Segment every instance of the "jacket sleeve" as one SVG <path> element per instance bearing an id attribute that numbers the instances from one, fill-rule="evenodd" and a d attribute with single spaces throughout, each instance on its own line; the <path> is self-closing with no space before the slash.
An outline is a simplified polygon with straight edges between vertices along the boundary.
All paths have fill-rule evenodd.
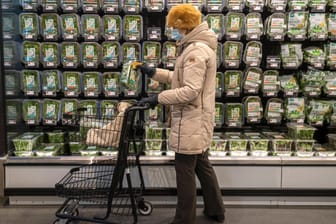
<path id="1" fill-rule="evenodd" d="M 170 84 L 172 80 L 173 73 L 174 72 L 167 69 L 164 69 L 156 68 L 156 72 L 154 76 L 153 75 L 153 79 L 161 83 Z"/>
<path id="2" fill-rule="evenodd" d="M 185 104 L 194 101 L 202 91 L 203 85 L 205 79 L 207 66 L 207 57 L 199 48 L 194 48 L 187 53 L 183 60 L 183 66 L 180 68 L 176 68 L 183 70 L 178 72 L 180 77 L 179 76 L 179 81 L 182 87 L 178 88 L 164 91 L 160 93 L 158 99 L 160 104 L 168 105 Z"/>

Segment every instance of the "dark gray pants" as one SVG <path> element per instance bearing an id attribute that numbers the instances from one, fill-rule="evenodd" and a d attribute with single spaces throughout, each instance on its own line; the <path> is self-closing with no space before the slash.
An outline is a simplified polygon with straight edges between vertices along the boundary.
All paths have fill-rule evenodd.
<path id="1" fill-rule="evenodd" d="M 195 173 L 197 176 L 201 185 L 204 202 L 204 213 L 210 216 L 224 215 L 224 209 L 222 197 L 213 167 L 208 159 L 208 152 L 195 155 L 175 154 L 175 165 L 177 188 L 177 197 L 178 201 L 174 220 L 173 224 L 196 224 L 196 182 Z"/>

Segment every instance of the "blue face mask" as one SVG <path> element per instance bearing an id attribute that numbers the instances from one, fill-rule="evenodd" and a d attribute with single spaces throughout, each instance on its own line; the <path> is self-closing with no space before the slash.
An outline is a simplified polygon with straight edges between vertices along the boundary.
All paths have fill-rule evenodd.
<path id="1" fill-rule="evenodd" d="M 177 41 L 181 40 L 183 37 L 183 35 L 177 30 L 179 29 L 172 29 L 171 34 L 172 39 L 176 40 Z"/>

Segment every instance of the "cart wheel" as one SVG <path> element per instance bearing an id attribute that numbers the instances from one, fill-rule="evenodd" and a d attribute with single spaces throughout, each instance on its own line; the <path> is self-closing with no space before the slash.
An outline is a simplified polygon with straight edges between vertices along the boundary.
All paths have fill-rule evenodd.
<path id="1" fill-rule="evenodd" d="M 142 200 L 142 202 L 141 200 L 138 204 L 138 210 L 141 215 L 146 216 L 150 215 L 152 212 L 153 208 L 151 203 L 147 201 Z"/>

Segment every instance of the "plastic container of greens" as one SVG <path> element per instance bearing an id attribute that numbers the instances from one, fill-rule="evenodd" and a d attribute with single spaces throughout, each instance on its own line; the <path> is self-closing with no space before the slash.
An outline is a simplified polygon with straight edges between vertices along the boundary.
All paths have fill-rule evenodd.
<path id="1" fill-rule="evenodd" d="M 99 15 L 91 14 L 85 14 L 81 16 L 81 22 L 82 30 L 81 28 L 82 34 L 82 35 L 85 41 L 98 41 L 100 37 L 101 33 L 101 19 Z"/>
<path id="2" fill-rule="evenodd" d="M 303 50 L 304 62 L 313 67 L 319 69 L 323 69 L 325 65 L 325 55 L 324 50 L 318 47 L 311 46 L 304 49 Z"/>
<path id="3" fill-rule="evenodd" d="M 305 118 L 305 99 L 300 97 L 298 98 L 292 97 L 290 98 L 286 98 L 285 101 L 285 117 L 288 121 L 300 123 L 303 123 Z"/>
<path id="4" fill-rule="evenodd" d="M 309 7 L 311 12 L 325 12 L 326 10 L 327 5 L 328 1 L 329 0 L 309 0 L 308 4 L 308 8 Z"/>
<path id="5" fill-rule="evenodd" d="M 140 0 L 123 0 L 125 1 L 121 1 L 121 7 L 123 11 L 127 14 L 139 14 L 142 10 L 142 1 Z"/>
<path id="6" fill-rule="evenodd" d="M 291 156 L 293 153 L 292 148 L 293 140 L 283 133 L 273 132 L 263 132 L 263 134 L 270 138 L 271 145 L 271 149 L 275 155 L 280 156 Z"/>
<path id="7" fill-rule="evenodd" d="M 161 156 L 162 154 L 162 150 L 161 152 L 163 140 L 159 139 L 160 140 L 155 139 L 151 139 L 149 140 L 145 140 L 145 145 L 146 149 L 145 151 L 146 155 L 153 156 Z"/>
<path id="8" fill-rule="evenodd" d="M 82 5 L 81 6 L 82 9 L 84 13 L 98 13 L 98 11 L 100 8 L 100 0 L 81 0 Z"/>
<path id="9" fill-rule="evenodd" d="M 148 66 L 152 67 L 156 67 L 160 64 L 161 58 L 161 45 L 159 42 L 145 41 L 144 41 L 142 45 L 142 51 L 143 55 L 142 57 L 142 61 L 148 64 Z"/>
<path id="10" fill-rule="evenodd" d="M 286 11 L 287 1 L 288 0 L 266 0 L 266 5 L 270 10 L 272 12 L 284 12 Z"/>
<path id="11" fill-rule="evenodd" d="M 283 43 L 285 44 L 281 44 L 281 55 L 282 67 L 285 69 L 296 69 L 300 67 L 303 61 L 302 44 L 298 43 Z"/>
<path id="12" fill-rule="evenodd" d="M 276 70 L 268 70 L 263 73 L 262 90 L 264 96 L 275 96 L 278 94 L 279 88 L 279 72 Z"/>
<path id="13" fill-rule="evenodd" d="M 31 156 L 33 150 L 42 144 L 44 136 L 44 134 L 40 132 L 26 132 L 12 139 L 15 149 L 15 155 L 18 156 Z"/>
<path id="14" fill-rule="evenodd" d="M 226 156 L 227 154 L 226 146 L 228 141 L 225 135 L 224 135 L 220 133 L 214 133 L 212 141 L 210 147 L 210 155 L 215 156 Z"/>
<path id="15" fill-rule="evenodd" d="M 224 91 L 226 96 L 239 97 L 241 94 L 241 87 L 242 83 L 243 75 L 242 71 L 234 70 L 226 70 L 224 74 Z"/>
<path id="16" fill-rule="evenodd" d="M 163 43 L 162 52 L 162 59 L 163 67 L 169 69 L 170 67 L 170 69 L 174 68 L 177 55 L 177 49 L 176 44 L 175 42 L 167 41 Z"/>
<path id="17" fill-rule="evenodd" d="M 245 20 L 245 35 L 247 40 L 259 40 L 260 38 L 263 34 L 263 21 L 260 13 L 250 13 L 246 15 Z"/>
<path id="18" fill-rule="evenodd" d="M 323 92 L 328 96 L 335 96 L 336 94 L 336 73 L 334 72 L 328 72 L 324 79 L 325 81 L 325 85 L 323 87 Z"/>
<path id="19" fill-rule="evenodd" d="M 243 99 L 244 102 L 245 114 L 246 123 L 260 123 L 262 118 L 263 118 L 263 106 L 261 100 L 261 98 L 257 96 L 248 96 Z"/>
<path id="20" fill-rule="evenodd" d="M 246 44 L 246 45 L 244 53 L 243 58 L 244 63 L 248 66 L 258 67 L 261 63 L 262 57 L 262 46 L 261 42 L 257 41 L 251 41 Z"/>
<path id="21" fill-rule="evenodd" d="M 222 14 L 208 14 L 205 19 L 206 19 L 207 22 L 209 27 L 212 31 L 214 31 L 217 36 L 217 38 L 219 41 L 223 38 L 224 32 L 224 15 Z"/>
<path id="22" fill-rule="evenodd" d="M 63 72 L 62 80 L 63 84 L 62 87 L 64 94 L 65 97 L 78 97 L 81 92 L 81 74 L 78 72 L 72 71 L 74 72 Z"/>
<path id="23" fill-rule="evenodd" d="M 40 101 L 38 100 L 30 100 L 26 99 L 28 100 L 24 100 L 22 106 L 23 118 L 24 122 L 28 125 L 37 125 L 40 123 L 41 117 L 41 108 Z"/>
<path id="24" fill-rule="evenodd" d="M 277 98 L 272 98 L 267 101 L 267 102 L 264 114 L 265 119 L 266 119 L 268 124 L 280 124 L 282 120 L 284 112 L 283 102 L 281 99 Z"/>
<path id="25" fill-rule="evenodd" d="M 327 134 L 328 142 L 329 145 L 332 149 L 336 150 L 336 134 Z"/>
<path id="26" fill-rule="evenodd" d="M 141 59 L 141 46 L 139 43 L 125 42 L 122 45 L 122 61 L 125 63 L 129 61 L 140 61 Z"/>
<path id="27" fill-rule="evenodd" d="M 42 143 L 39 147 L 33 150 L 32 155 L 38 157 L 43 157 L 58 156 L 67 155 L 65 151 L 64 143 Z"/>
<path id="28" fill-rule="evenodd" d="M 328 33 L 329 39 L 334 40 L 336 39 L 336 13 L 329 13 L 327 17 L 327 21 Z M 335 3 L 335 7 L 336 9 L 336 5 Z M 336 4 L 336 1 L 335 2 Z"/>
<path id="29" fill-rule="evenodd" d="M 42 44 L 41 42 L 41 61 L 43 65 L 44 68 L 56 68 L 59 66 L 60 62 L 60 58 L 59 47 L 58 43 L 47 42 L 43 42 Z"/>
<path id="30" fill-rule="evenodd" d="M 118 68 L 120 65 L 120 47 L 121 49 L 119 42 L 114 41 L 112 42 L 103 42 L 101 46 L 102 50 L 102 63 L 105 69 L 106 68 Z"/>
<path id="31" fill-rule="evenodd" d="M 239 103 L 229 103 L 225 104 L 225 124 L 229 127 L 241 127 L 243 124 L 243 119 L 244 117 L 243 112 L 244 114 L 243 104 Z"/>
<path id="32" fill-rule="evenodd" d="M 308 16 L 309 15 L 308 12 L 300 11 L 292 11 L 287 14 L 287 37 L 293 41 L 301 41 L 306 39 L 307 37 Z"/>
<path id="33" fill-rule="evenodd" d="M 222 48 L 223 48 L 222 44 L 218 42 L 217 45 L 216 52 L 216 56 L 217 68 L 219 68 L 221 66 L 222 62 Z"/>
<path id="34" fill-rule="evenodd" d="M 5 83 L 5 95 L 8 96 L 15 96 L 19 94 L 20 92 L 21 87 L 20 76 L 19 72 L 14 70 L 6 70 L 4 71 Z"/>
<path id="35" fill-rule="evenodd" d="M 57 12 L 58 8 L 58 6 L 59 0 L 41 0 L 42 11 L 45 12 Z"/>
<path id="36" fill-rule="evenodd" d="M 248 154 L 247 148 L 248 142 L 248 141 L 245 136 L 241 133 L 237 132 L 227 132 L 225 133 L 228 139 L 228 149 L 230 153 L 231 156 L 247 156 Z"/>
<path id="37" fill-rule="evenodd" d="M 216 102 L 215 105 L 215 126 L 218 127 L 222 127 L 222 126 L 224 122 L 224 104 L 222 103 Z"/>
<path id="38" fill-rule="evenodd" d="M 60 6 L 63 12 L 63 13 L 76 12 L 79 10 L 80 6 L 80 0 L 60 0 Z"/>
<path id="39" fill-rule="evenodd" d="M 23 93 L 27 96 L 38 96 L 40 92 L 40 75 L 39 71 L 35 70 L 22 70 L 21 73 L 22 79 L 21 77 L 22 85 L 21 83 Z"/>
<path id="40" fill-rule="evenodd" d="M 62 38 L 67 41 L 76 41 L 78 37 L 79 37 L 81 33 L 80 30 L 80 20 L 78 15 L 76 14 L 62 14 L 61 16 L 62 34 Z"/>
<path id="41" fill-rule="evenodd" d="M 101 117 L 107 119 L 113 119 L 117 116 L 118 112 L 118 101 L 104 100 L 102 100 L 100 104 L 101 110 Z"/>
<path id="42" fill-rule="evenodd" d="M 152 108 L 150 109 L 145 112 L 145 120 L 147 124 L 151 127 L 158 127 L 162 126 L 163 114 L 163 106 L 161 105 L 159 105 L 154 108 Z"/>
<path id="43" fill-rule="evenodd" d="M 297 156 L 302 157 L 311 157 L 313 156 L 315 152 L 313 150 L 315 142 L 315 140 L 294 140 L 294 146 L 296 153 Z"/>
<path id="44" fill-rule="evenodd" d="M 53 13 L 43 13 L 45 14 L 41 14 L 40 19 L 41 34 L 42 34 L 44 40 L 47 41 L 57 41 L 61 35 L 60 28 L 60 19 L 58 15 L 59 14 Z"/>
<path id="45" fill-rule="evenodd" d="M 61 76 L 59 71 L 57 70 L 45 70 L 47 71 L 43 71 L 41 75 L 42 89 L 42 95 L 45 96 L 54 97 L 58 94 L 57 93 L 61 91 Z"/>
<path id="46" fill-rule="evenodd" d="M 36 42 L 24 41 L 22 45 L 22 61 L 25 67 L 28 68 L 37 68 L 39 67 L 40 57 L 40 43 Z"/>
<path id="47" fill-rule="evenodd" d="M 299 92 L 299 84 L 296 77 L 293 75 L 281 75 L 283 76 L 279 76 L 280 84 L 280 89 L 284 94 L 286 96 L 298 96 Z"/>
<path id="48" fill-rule="evenodd" d="M 332 114 L 333 110 L 332 105 L 329 101 L 319 100 L 311 100 L 307 108 L 307 123 L 310 125 L 319 126 L 323 126 L 324 122 L 329 122 L 329 118 Z"/>
<path id="49" fill-rule="evenodd" d="M 326 63 L 327 67 L 331 70 L 335 70 L 336 68 L 336 43 L 332 42 L 331 42 L 324 44 L 324 51 L 326 55 Z"/>
<path id="50" fill-rule="evenodd" d="M 131 68 L 132 61 L 128 61 L 123 64 L 122 72 L 121 74 L 120 81 L 123 88 L 124 97 L 125 96 L 137 96 L 140 94 L 141 90 L 141 74 L 139 74 L 136 70 L 132 69 Z"/>
<path id="51" fill-rule="evenodd" d="M 162 40 L 161 27 L 147 27 L 147 40 L 156 41 L 160 41 Z"/>
<path id="52" fill-rule="evenodd" d="M 252 12 L 263 12 L 264 4 L 265 4 L 264 0 L 246 0 L 245 5 L 251 13 Z"/>
<path id="53" fill-rule="evenodd" d="M 245 19 L 244 14 L 240 13 L 232 12 L 230 12 L 226 15 L 225 20 L 225 35 L 227 40 L 240 40 L 243 33 L 244 27 L 244 23 Z"/>
<path id="54" fill-rule="evenodd" d="M 97 43 L 93 42 L 84 42 L 81 47 L 82 57 L 82 63 L 84 68 L 98 68 L 99 64 L 100 64 L 101 54 L 101 45 Z"/>
<path id="55" fill-rule="evenodd" d="M 306 124 L 288 123 L 287 122 L 288 133 L 289 137 L 290 137 L 294 139 L 307 140 L 313 140 L 314 138 L 314 134 L 316 130 L 316 128 Z"/>
<path id="56" fill-rule="evenodd" d="M 157 94 L 158 94 L 162 91 L 164 90 L 164 85 L 161 83 L 148 77 L 147 76 L 146 83 L 146 91 L 148 95 Z"/>
<path id="57" fill-rule="evenodd" d="M 120 9 L 120 2 L 117 0 L 101 0 L 101 7 L 105 14 L 110 13 L 119 13 Z"/>
<path id="58" fill-rule="evenodd" d="M 286 20 L 286 15 L 283 13 L 274 13 L 267 18 L 265 23 L 266 27 L 266 34 L 269 40 L 270 39 L 272 41 L 283 41 L 286 33 L 287 32 L 286 27 L 287 29 Z"/>
<path id="59" fill-rule="evenodd" d="M 24 40 L 37 40 L 38 37 L 40 32 L 39 22 L 39 18 L 37 14 L 33 13 L 21 13 L 19 16 L 20 30 L 20 34 Z"/>
<path id="60" fill-rule="evenodd" d="M 62 125 L 75 125 L 76 120 L 75 119 L 76 114 L 77 116 L 78 102 L 76 99 L 62 99 L 61 102 L 61 117 Z M 70 133 L 69 135 L 69 141 L 72 141 L 72 139 L 70 139 Z"/>
<path id="61" fill-rule="evenodd" d="M 243 87 L 244 93 L 253 94 L 257 94 L 259 91 L 261 86 L 262 80 L 262 75 L 263 73 L 261 69 L 259 68 L 251 67 L 246 70 L 244 78 Z"/>
<path id="62" fill-rule="evenodd" d="M 208 13 L 218 12 L 222 12 L 225 4 L 225 1 L 223 0 L 208 0 L 206 1 L 205 2 L 205 8 Z"/>
<path id="63" fill-rule="evenodd" d="M 18 43 L 14 41 L 4 41 L 3 44 L 3 53 L 4 67 L 7 68 L 16 67 L 18 60 L 17 60 L 19 57 L 18 50 L 17 45 L 18 47 Z"/>
<path id="64" fill-rule="evenodd" d="M 307 72 L 301 74 L 300 79 L 300 85 L 304 96 L 315 97 L 316 97 L 320 96 L 322 92 L 322 88 L 324 84 L 325 83 L 324 78 L 326 74 L 324 71 L 316 70 L 307 70 Z"/>
<path id="65" fill-rule="evenodd" d="M 117 41 L 121 39 L 122 35 L 122 29 L 121 31 L 122 25 L 122 20 L 120 16 L 118 15 L 106 15 L 102 17 L 103 27 L 103 38 L 104 36 L 105 40 L 112 41 Z"/>
<path id="66" fill-rule="evenodd" d="M 165 1 L 163 0 L 153 1 L 149 0 L 145 0 L 145 8 L 146 8 L 148 12 L 162 12 L 164 10 L 165 6 Z"/>
<path id="67" fill-rule="evenodd" d="M 221 72 L 217 72 L 216 75 L 216 97 L 221 97 L 224 90 L 224 74 Z"/>
<path id="68" fill-rule="evenodd" d="M 84 113 L 85 115 L 94 116 L 98 116 L 99 113 L 97 105 L 97 101 L 95 100 L 83 100 L 79 101 L 79 108 L 85 109 Z M 93 125 L 91 124 L 93 123 L 89 124 L 87 125 Z"/>
<path id="69" fill-rule="evenodd" d="M 245 6 L 245 1 L 243 0 L 225 0 L 225 5 L 228 10 L 229 11 L 242 12 Z"/>
<path id="70" fill-rule="evenodd" d="M 61 45 L 61 62 L 63 67 L 66 68 L 76 68 L 79 66 L 80 62 L 80 57 L 81 53 L 80 44 L 75 42 L 63 42 Z"/>
<path id="71" fill-rule="evenodd" d="M 320 41 L 326 40 L 328 36 L 327 17 L 325 13 L 311 13 L 309 14 L 308 33 L 308 38 L 313 41 L 315 40 Z"/>
<path id="72" fill-rule="evenodd" d="M 241 58 L 243 50 L 243 44 L 240 42 L 230 41 L 226 41 L 223 45 L 223 52 L 222 50 L 223 58 L 223 64 L 225 68 L 239 68 L 241 60 Z"/>
<path id="73" fill-rule="evenodd" d="M 37 12 L 38 8 L 39 8 L 40 2 L 39 0 L 19 0 L 20 7 L 21 7 L 23 11 L 26 11 Z M 14 2 L 16 1 L 11 0 Z"/>
<path id="74" fill-rule="evenodd" d="M 105 97 L 115 97 L 119 95 L 120 93 L 120 73 L 118 72 L 105 72 L 102 77 L 102 86 Z"/>
<path id="75" fill-rule="evenodd" d="M 126 41 L 134 41 L 139 42 L 143 37 L 143 21 L 142 16 L 138 15 L 125 15 L 123 18 L 123 39 Z"/>
<path id="76" fill-rule="evenodd" d="M 101 91 L 101 76 L 99 72 L 84 72 L 82 75 L 82 84 L 83 92 L 85 97 L 98 97 Z"/>
<path id="77" fill-rule="evenodd" d="M 7 124 L 10 125 L 15 125 L 20 123 L 22 118 L 22 101 L 17 99 L 12 99 L 14 100 L 6 100 L 6 114 Z"/>
<path id="78" fill-rule="evenodd" d="M 43 125 L 57 125 L 58 121 L 59 121 L 61 116 L 60 115 L 61 111 L 60 106 L 60 102 L 59 100 L 45 99 L 44 98 L 42 105 L 42 115 Z"/>
<path id="79" fill-rule="evenodd" d="M 14 39 L 18 32 L 17 26 L 18 22 L 18 15 L 17 15 L 14 13 L 8 13 L 6 12 L 2 14 L 2 21 L 3 39 L 6 40 L 12 40 Z"/>
<path id="80" fill-rule="evenodd" d="M 248 139 L 249 149 L 250 152 L 252 156 L 264 157 L 268 155 L 269 153 L 268 149 L 269 143 L 269 138 L 265 136 L 260 133 L 256 132 L 245 132 L 244 135 Z"/>
<path id="81" fill-rule="evenodd" d="M 299 11 L 303 11 L 307 9 L 308 7 L 308 1 L 310 0 L 288 0 L 288 10 Z"/>

